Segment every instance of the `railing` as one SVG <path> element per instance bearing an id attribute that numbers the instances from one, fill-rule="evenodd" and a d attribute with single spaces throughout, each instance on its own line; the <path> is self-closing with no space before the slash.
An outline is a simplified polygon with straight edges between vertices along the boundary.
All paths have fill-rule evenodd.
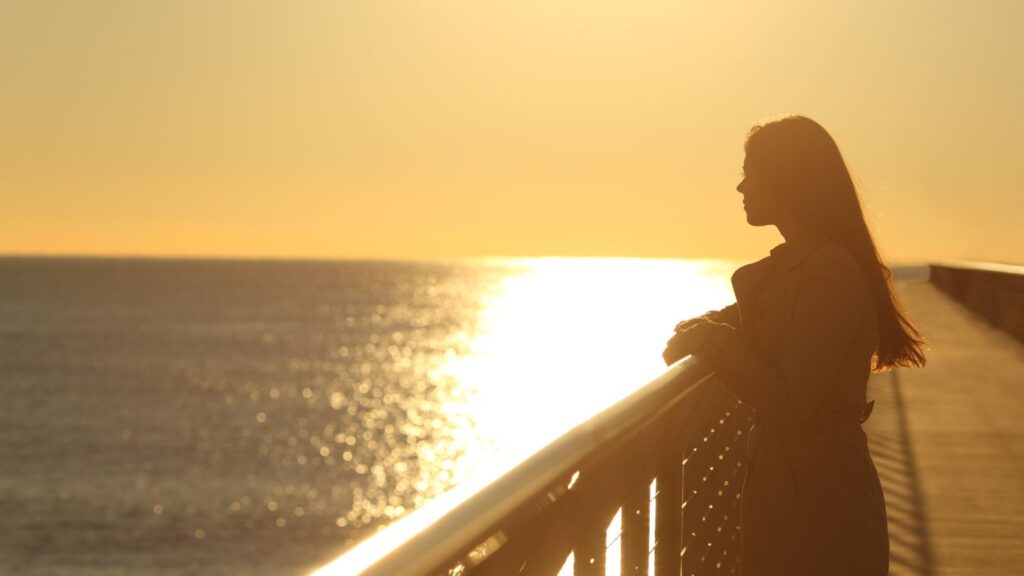
<path id="1" fill-rule="evenodd" d="M 995 326 L 1024 341 L 1024 266 L 1016 265 L 980 262 L 959 262 L 957 263 L 934 263 L 929 265 L 931 282 L 950 296 L 986 319 Z"/>
<path id="2" fill-rule="evenodd" d="M 697 358 L 687 357 L 642 388 L 557 439 L 494 480 L 474 487 L 465 486 L 450 492 L 375 535 L 319 571 L 316 576 L 362 574 L 373 576 L 496 575 L 551 575 L 565 573 L 571 563 L 575 576 L 604 575 L 608 572 L 633 575 L 648 574 L 653 564 L 655 576 L 690 574 L 729 574 L 738 572 L 740 491 L 745 473 L 747 439 L 753 423 L 753 412 L 729 396 Z"/>

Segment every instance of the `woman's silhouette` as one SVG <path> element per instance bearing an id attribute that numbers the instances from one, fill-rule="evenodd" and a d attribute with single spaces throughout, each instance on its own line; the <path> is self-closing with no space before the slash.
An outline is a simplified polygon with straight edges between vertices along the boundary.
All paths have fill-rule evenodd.
<path id="1" fill-rule="evenodd" d="M 663 355 L 667 363 L 694 352 L 711 362 L 723 386 L 758 413 L 752 455 L 743 491 L 741 572 L 744 576 L 819 575 L 883 576 L 888 573 L 888 538 L 885 505 L 879 480 L 860 424 L 868 417 L 873 403 L 866 404 L 866 382 L 871 371 L 924 363 L 923 339 L 902 311 L 890 285 L 890 271 L 881 260 L 866 225 L 855 188 L 836 143 L 821 125 L 804 116 L 790 116 L 752 127 L 745 142 L 744 176 L 738 187 L 750 226 L 775 225 L 786 240 L 766 258 L 738 269 L 732 278 L 737 304 L 679 324 Z"/>

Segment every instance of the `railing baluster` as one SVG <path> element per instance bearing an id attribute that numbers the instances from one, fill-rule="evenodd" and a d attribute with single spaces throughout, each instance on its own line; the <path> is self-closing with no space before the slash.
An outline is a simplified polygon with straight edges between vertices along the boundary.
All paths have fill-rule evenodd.
<path id="1" fill-rule="evenodd" d="M 650 545 L 649 539 L 650 505 L 650 487 L 646 481 L 636 486 L 630 488 L 623 503 L 622 516 L 621 557 L 621 576 L 648 576 L 648 560 Z"/>
<path id="2" fill-rule="evenodd" d="M 592 524 L 586 526 L 580 531 L 579 538 L 574 546 L 574 576 L 605 576 L 605 555 L 606 527 Z"/>
<path id="3" fill-rule="evenodd" d="M 655 576 L 679 576 L 680 570 L 682 503 L 682 466 L 679 458 L 670 458 L 657 477 L 656 519 L 655 534 L 656 541 L 655 558 Z"/>

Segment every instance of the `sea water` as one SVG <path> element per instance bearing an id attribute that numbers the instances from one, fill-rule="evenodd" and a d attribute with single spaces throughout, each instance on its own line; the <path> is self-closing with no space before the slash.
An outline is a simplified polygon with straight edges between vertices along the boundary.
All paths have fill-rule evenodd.
<path id="1" fill-rule="evenodd" d="M 729 261 L 600 259 L 473 260 L 436 262 L 51 259 L 0 258 L 0 574 L 304 574 L 333 558 L 357 540 L 472 475 L 529 453 L 603 406 L 625 395 L 663 370 L 660 351 L 678 320 L 730 303 Z"/>

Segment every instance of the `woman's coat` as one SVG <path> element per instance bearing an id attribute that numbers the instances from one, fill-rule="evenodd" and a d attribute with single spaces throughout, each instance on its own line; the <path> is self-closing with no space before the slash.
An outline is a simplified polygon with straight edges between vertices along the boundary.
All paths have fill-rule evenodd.
<path id="1" fill-rule="evenodd" d="M 717 318 L 738 328 L 724 343 L 714 371 L 734 395 L 757 411 L 752 455 L 742 497 L 742 572 L 743 576 L 822 575 L 885 576 L 888 572 L 888 542 L 886 513 L 882 490 L 860 423 L 866 419 L 872 405 L 865 403 L 866 385 L 878 336 L 875 308 L 864 277 L 851 255 L 841 245 L 823 240 L 799 245 L 781 244 L 766 258 L 738 269 L 732 278 L 737 303 L 721 311 Z"/>

